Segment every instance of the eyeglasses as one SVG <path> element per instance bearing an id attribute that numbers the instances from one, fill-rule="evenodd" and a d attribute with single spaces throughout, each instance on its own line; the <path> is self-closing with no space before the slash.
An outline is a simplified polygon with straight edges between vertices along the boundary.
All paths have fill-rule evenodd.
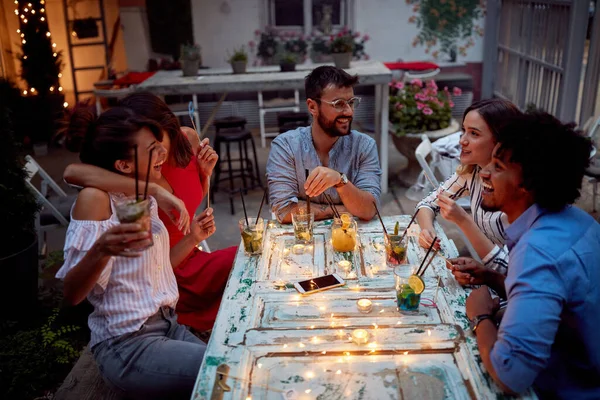
<path id="1" fill-rule="evenodd" d="M 330 105 L 334 107 L 334 109 L 338 112 L 343 112 L 345 109 L 347 104 L 353 110 L 357 108 L 359 106 L 361 99 L 360 97 L 354 97 L 348 100 L 338 99 L 334 101 L 331 102 L 320 99 L 314 99 L 317 101 L 325 103 Z"/>

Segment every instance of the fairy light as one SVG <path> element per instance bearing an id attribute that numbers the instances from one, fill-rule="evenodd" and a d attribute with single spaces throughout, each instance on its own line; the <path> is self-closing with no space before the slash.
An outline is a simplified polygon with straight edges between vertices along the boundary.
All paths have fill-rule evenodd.
<path id="1" fill-rule="evenodd" d="M 35 14 L 35 10 L 33 8 L 31 11 L 31 14 Z"/>
<path id="2" fill-rule="evenodd" d="M 29 21 L 25 18 L 23 21 L 25 24 Z"/>
<path id="3" fill-rule="evenodd" d="M 28 8 L 24 8 L 24 12 L 28 12 L 29 11 Z"/>
<path id="4" fill-rule="evenodd" d="M 59 85 L 58 91 L 61 92 L 63 91 L 63 88 L 60 86 Z"/>
<path id="5" fill-rule="evenodd" d="M 57 57 L 57 53 L 53 53 L 53 57 Z"/>
<path id="6" fill-rule="evenodd" d="M 49 88 L 50 92 L 53 92 L 55 88 L 53 87 L 55 86 L 52 86 Z"/>
<path id="7" fill-rule="evenodd" d="M 53 43 L 52 46 L 54 48 L 56 48 L 57 45 L 55 44 L 57 43 Z"/>
<path id="8" fill-rule="evenodd" d="M 23 94 L 26 95 L 28 94 L 28 91 L 27 90 L 23 90 Z"/>
<path id="9" fill-rule="evenodd" d="M 62 77 L 62 73 L 59 73 L 58 76 L 60 79 Z"/>
<path id="10" fill-rule="evenodd" d="M 19 12 L 16 8 L 14 11 L 17 16 L 19 15 Z"/>
<path id="11" fill-rule="evenodd" d="M 42 7 L 40 10 L 41 13 L 44 13 L 45 11 L 44 7 L 43 9 Z"/>
<path id="12" fill-rule="evenodd" d="M 36 89 L 32 87 L 30 90 L 31 93 L 35 93 L 36 91 Z"/>
<path id="13" fill-rule="evenodd" d="M 69 106 L 69 103 L 65 101 L 63 104 L 63 107 L 66 108 Z"/>
<path id="14" fill-rule="evenodd" d="M 49 33 L 48 31 L 46 34 L 47 37 L 50 37 L 51 35 L 50 31 Z"/>
<path id="15" fill-rule="evenodd" d="M 24 38 L 22 41 L 22 44 L 26 44 L 26 40 Z"/>

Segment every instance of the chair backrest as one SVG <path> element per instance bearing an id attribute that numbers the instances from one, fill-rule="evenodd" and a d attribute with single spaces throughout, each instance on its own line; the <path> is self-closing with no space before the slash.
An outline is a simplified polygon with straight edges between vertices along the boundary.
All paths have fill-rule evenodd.
<path id="1" fill-rule="evenodd" d="M 434 188 L 438 187 L 440 183 L 435 176 L 434 172 L 429 164 L 426 159 L 430 154 L 432 150 L 432 145 L 428 137 L 424 133 L 421 137 L 422 141 L 417 147 L 415 151 L 415 156 L 425 175 Z"/>
<path id="2" fill-rule="evenodd" d="M 46 197 L 48 193 L 48 186 L 58 195 L 65 198 L 67 195 L 47 173 L 31 156 L 27 155 L 25 158 L 26 162 L 25 169 L 28 174 L 25 179 L 27 184 L 39 203 L 40 203 L 51 212 L 56 219 L 64 226 L 68 226 L 69 222 L 67 220 L 61 213 Z M 38 190 L 31 182 L 31 180 L 36 173 L 39 173 L 41 180 L 41 190 Z"/>

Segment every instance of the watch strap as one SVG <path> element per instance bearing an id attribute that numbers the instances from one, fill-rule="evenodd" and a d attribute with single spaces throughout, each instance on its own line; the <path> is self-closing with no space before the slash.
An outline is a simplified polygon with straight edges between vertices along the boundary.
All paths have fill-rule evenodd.
<path id="1" fill-rule="evenodd" d="M 488 319 L 492 320 L 492 315 L 488 314 L 477 315 L 471 322 L 472 330 L 475 333 L 480 323 L 485 320 Z"/>

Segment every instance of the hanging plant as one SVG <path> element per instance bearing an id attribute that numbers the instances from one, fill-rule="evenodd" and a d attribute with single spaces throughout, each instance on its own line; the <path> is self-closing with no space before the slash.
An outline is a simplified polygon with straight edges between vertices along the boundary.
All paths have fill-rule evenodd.
<path id="1" fill-rule="evenodd" d="M 414 5 L 412 10 L 415 14 L 410 17 L 408 21 L 416 24 L 420 31 L 412 42 L 413 48 L 419 45 L 427 47 L 425 52 L 437 59 L 442 53 L 450 56 L 451 60 L 455 61 L 458 52 L 461 56 L 466 56 L 467 50 L 475 44 L 473 36 L 478 35 L 483 37 L 483 30 L 476 22 L 485 15 L 485 0 L 406 0 L 407 5 Z"/>

